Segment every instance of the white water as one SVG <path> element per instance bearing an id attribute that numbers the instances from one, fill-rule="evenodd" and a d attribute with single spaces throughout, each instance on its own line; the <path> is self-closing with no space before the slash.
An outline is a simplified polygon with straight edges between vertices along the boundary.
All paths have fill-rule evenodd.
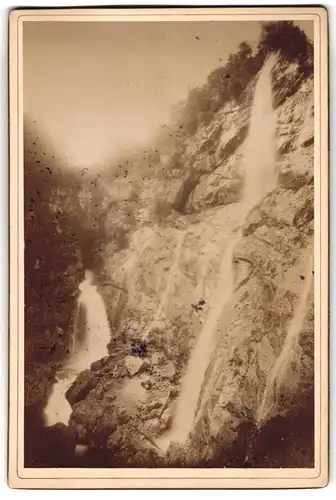
<path id="1" fill-rule="evenodd" d="M 215 334 L 220 328 L 222 315 L 224 307 L 231 297 L 234 286 L 234 275 L 232 263 L 233 257 L 233 251 L 236 244 L 240 237 L 240 233 L 230 240 L 226 248 L 221 264 L 220 272 L 215 295 L 217 299 L 209 313 L 207 320 L 195 346 L 190 358 L 188 368 L 182 385 L 181 396 L 178 400 L 175 417 L 173 423 L 172 432 L 162 438 L 159 442 L 159 446 L 163 449 L 167 448 L 171 441 L 182 443 L 185 441 L 192 427 L 194 419 L 200 391 L 211 354 L 214 348 Z"/>
<path id="2" fill-rule="evenodd" d="M 194 425 L 196 411 L 205 375 L 212 353 L 216 346 L 216 333 L 220 328 L 225 307 L 233 296 L 234 290 L 234 278 L 233 255 L 234 249 L 240 238 L 240 232 L 231 235 L 231 239 L 224 250 L 216 291 L 213 297 L 212 304 L 209 315 L 191 355 L 176 408 L 171 430 L 158 441 L 158 445 L 163 449 L 167 449 L 171 442 L 183 444 L 187 439 Z M 245 184 L 242 200 L 236 209 L 241 213 L 240 221 L 243 223 L 249 210 L 263 199 L 266 194 L 276 186 L 275 159 L 275 116 L 272 101 L 272 93 L 271 72 L 275 62 L 275 57 L 270 57 L 265 63 L 257 80 L 251 112 L 249 131 L 244 147 Z"/>
<path id="3" fill-rule="evenodd" d="M 276 172 L 275 168 L 276 150 L 275 134 L 276 120 L 276 116 L 273 109 L 273 102 L 271 78 L 271 71 L 276 61 L 275 56 L 271 56 L 266 61 L 260 73 L 255 89 L 254 98 L 251 111 L 249 130 L 244 147 L 245 182 L 242 203 L 244 204 L 247 211 L 260 202 L 268 192 L 275 188 L 276 184 Z"/>
<path id="4" fill-rule="evenodd" d="M 259 424 L 262 423 L 276 405 L 279 398 L 281 388 L 288 371 L 289 366 L 294 363 L 299 368 L 301 349 L 299 345 L 299 339 L 303 324 L 307 311 L 307 303 L 313 280 L 313 255 L 311 255 L 306 266 L 305 280 L 301 294 L 292 319 L 290 323 L 284 343 L 281 352 L 276 360 L 268 377 L 262 400 L 258 410 L 256 419 Z"/>
<path id="5" fill-rule="evenodd" d="M 47 426 L 51 426 L 58 422 L 68 424 L 72 409 L 65 396 L 66 392 L 81 371 L 88 369 L 93 362 L 100 359 L 108 354 L 107 346 L 110 341 L 110 330 L 104 302 L 96 287 L 92 283 L 93 277 L 91 271 L 86 271 L 85 278 L 79 286 L 80 293 L 78 299 L 77 306 L 76 319 L 74 327 L 74 347 L 70 357 L 67 362 L 63 365 L 62 371 L 58 374 L 57 379 L 44 412 Z M 85 321 L 81 322 L 81 317 L 84 312 Z"/>

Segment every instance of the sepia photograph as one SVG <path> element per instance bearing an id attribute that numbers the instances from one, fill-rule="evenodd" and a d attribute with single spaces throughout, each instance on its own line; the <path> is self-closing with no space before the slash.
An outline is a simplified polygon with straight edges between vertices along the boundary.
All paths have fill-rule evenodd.
<path id="1" fill-rule="evenodd" d="M 288 8 L 47 10 L 13 11 L 10 54 L 11 96 L 11 279 L 13 294 L 11 302 L 10 418 L 12 483 L 16 486 L 53 487 L 92 480 L 99 483 L 141 487 L 141 478 L 149 485 L 226 487 L 225 477 L 238 489 L 245 480 L 270 487 L 293 483 L 321 486 L 327 485 L 328 413 L 328 222 L 327 15 L 323 8 Z"/>

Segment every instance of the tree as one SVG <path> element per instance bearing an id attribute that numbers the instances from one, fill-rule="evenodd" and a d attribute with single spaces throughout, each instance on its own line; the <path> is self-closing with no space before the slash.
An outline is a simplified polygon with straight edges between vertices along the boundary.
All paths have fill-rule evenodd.
<path id="1" fill-rule="evenodd" d="M 303 31 L 291 21 L 281 21 L 279 22 L 267 22 L 263 24 L 262 31 L 258 48 L 258 52 L 265 56 L 270 52 L 279 52 L 281 56 L 290 61 L 297 61 L 302 65 L 311 53 L 311 44 Z"/>
<path id="2" fill-rule="evenodd" d="M 217 68 L 208 76 L 207 83 L 210 89 L 210 93 L 222 103 L 232 100 L 238 100 L 248 84 L 259 69 L 259 65 L 251 64 L 255 59 L 252 55 L 252 48 L 245 42 L 243 42 L 239 45 L 237 53 L 230 55 L 225 66 Z"/>
<path id="3" fill-rule="evenodd" d="M 206 114 L 212 111 L 212 99 L 209 90 L 208 86 L 204 85 L 203 87 L 197 87 L 191 90 L 189 93 L 183 110 L 181 122 L 182 127 L 186 129 L 186 130 L 192 136 L 197 130 L 198 126 L 202 121 L 202 116 L 207 116 Z"/>
<path id="4" fill-rule="evenodd" d="M 254 54 L 250 45 L 245 41 L 241 42 L 236 53 L 230 54 L 225 65 L 214 69 L 208 76 L 206 83 L 203 87 L 194 88 L 190 91 L 185 103 L 179 105 L 175 110 L 174 117 L 176 121 L 175 125 L 183 131 L 182 136 L 195 134 L 199 125 L 210 122 L 212 117 L 226 102 L 235 101 L 239 103 L 244 97 L 245 90 L 260 70 L 267 56 L 271 52 L 279 53 L 282 61 L 286 63 L 296 61 L 299 65 L 300 79 L 305 78 L 313 72 L 313 47 L 304 32 L 292 22 L 286 21 L 279 22 L 265 22 L 262 26 L 262 31 L 256 55 Z"/>
<path id="5" fill-rule="evenodd" d="M 246 42 L 244 41 L 242 42 L 241 42 L 238 48 L 238 54 L 241 60 L 251 57 L 252 53 L 252 49 L 250 45 Z"/>

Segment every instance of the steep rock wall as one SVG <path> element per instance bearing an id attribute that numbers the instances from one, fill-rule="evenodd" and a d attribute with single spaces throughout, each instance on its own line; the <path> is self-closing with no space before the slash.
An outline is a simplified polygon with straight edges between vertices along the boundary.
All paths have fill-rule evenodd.
<path id="1" fill-rule="evenodd" d="M 234 204 L 240 200 L 243 179 L 242 148 L 247 132 L 253 81 L 246 93 L 246 99 L 240 107 L 229 104 L 218 112 L 213 122 L 199 130 L 184 148 L 181 160 L 185 167 L 183 177 L 167 174 L 144 184 L 136 204 L 133 223 L 121 222 L 127 233 L 127 244 L 121 249 L 113 243 L 104 245 L 100 280 L 108 279 L 125 292 L 123 307 L 113 325 L 109 356 L 98 368 L 91 368 L 98 376 L 87 375 L 90 382 L 82 399 L 74 403 L 71 426 L 77 430 L 81 441 L 110 451 L 106 463 L 135 465 L 149 460 L 163 465 L 189 464 L 209 466 L 275 466 L 282 461 L 294 467 L 313 459 L 313 447 L 301 444 L 312 442 L 313 340 L 314 323 L 312 284 L 307 293 L 304 318 L 295 344 L 280 376 L 276 376 L 277 390 L 265 392 L 272 377 L 272 369 L 284 348 L 290 324 L 313 268 L 307 268 L 306 260 L 312 251 L 314 222 L 313 119 L 312 79 L 298 76 L 296 67 L 286 67 L 287 75 L 277 80 L 276 75 L 285 69 L 280 65 L 275 72 L 277 130 L 277 188 L 250 212 L 242 228 L 242 237 L 235 251 L 235 291 L 224 318 L 217 345 L 208 368 L 198 406 L 197 431 L 192 434 L 186 450 L 175 452 L 164 458 L 153 442 L 170 424 L 181 382 L 191 350 L 207 316 L 216 285 L 221 258 L 232 232 L 242 227 Z M 141 339 L 145 333 L 148 344 L 148 357 L 135 368 L 128 365 L 131 341 Z M 280 436 L 272 456 L 264 456 L 266 433 Z M 156 217 L 157 199 L 169 198 L 170 208 L 160 217 Z M 298 423 L 306 415 L 307 427 L 303 438 L 298 431 Z M 287 81 L 287 91 L 276 82 Z M 293 422 L 294 431 L 288 430 L 288 422 Z"/>

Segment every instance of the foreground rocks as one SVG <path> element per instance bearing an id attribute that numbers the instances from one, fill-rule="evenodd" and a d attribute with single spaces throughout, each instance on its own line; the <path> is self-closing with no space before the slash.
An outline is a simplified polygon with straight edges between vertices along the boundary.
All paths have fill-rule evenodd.
<path id="1" fill-rule="evenodd" d="M 127 356 L 125 359 L 125 365 L 128 373 L 131 377 L 146 370 L 148 368 L 149 364 L 147 360 L 131 356 Z"/>

